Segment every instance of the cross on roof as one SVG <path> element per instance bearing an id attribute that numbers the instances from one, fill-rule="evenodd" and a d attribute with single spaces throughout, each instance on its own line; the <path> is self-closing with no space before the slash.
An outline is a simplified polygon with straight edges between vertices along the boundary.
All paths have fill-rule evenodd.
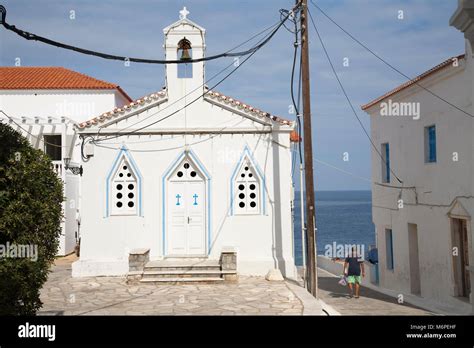
<path id="1" fill-rule="evenodd" d="M 181 11 L 179 11 L 180 15 L 180 17 L 179 15 L 180 19 L 186 19 L 188 14 L 191 13 L 186 9 L 185 5 Z"/>

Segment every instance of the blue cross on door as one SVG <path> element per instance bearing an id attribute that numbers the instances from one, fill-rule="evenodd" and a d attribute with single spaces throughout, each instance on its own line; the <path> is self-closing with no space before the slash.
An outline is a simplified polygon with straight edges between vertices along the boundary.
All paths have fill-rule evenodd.
<path id="1" fill-rule="evenodd" d="M 179 201 L 181 197 L 181 195 L 177 194 L 176 197 L 177 200 L 176 205 L 179 206 L 180 205 L 180 201 Z"/>
<path id="2" fill-rule="evenodd" d="M 197 200 L 198 196 L 196 193 L 193 195 L 194 201 L 193 205 L 198 205 Z"/>

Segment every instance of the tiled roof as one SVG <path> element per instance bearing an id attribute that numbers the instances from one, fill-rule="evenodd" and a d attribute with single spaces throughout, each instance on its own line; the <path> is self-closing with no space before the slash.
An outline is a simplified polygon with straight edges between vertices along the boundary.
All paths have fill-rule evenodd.
<path id="1" fill-rule="evenodd" d="M 109 112 L 104 113 L 101 115 L 92 119 L 78 124 L 77 127 L 80 129 L 90 127 L 99 123 L 102 123 L 123 115 L 127 112 L 147 103 L 149 103 L 155 100 L 164 99 L 166 96 L 166 91 L 162 89 L 162 91 L 154 93 L 131 102 L 131 103 L 120 108 L 117 108 Z M 210 99 L 222 102 L 239 110 L 261 118 L 266 118 L 287 125 L 292 125 L 291 121 L 270 114 L 250 106 L 230 97 L 224 95 L 215 91 L 208 91 L 205 96 Z"/>
<path id="2" fill-rule="evenodd" d="M 417 83 L 423 79 L 433 74 L 434 73 L 452 65 L 454 60 L 460 60 L 465 58 L 465 53 L 456 57 L 452 57 L 434 67 L 420 75 L 409 81 L 408 81 L 394 89 L 390 91 L 376 99 L 366 104 L 361 107 L 362 110 L 366 110 L 371 107 L 379 103 L 383 100 Z"/>
<path id="3" fill-rule="evenodd" d="M 126 113 L 137 108 L 138 106 L 155 101 L 166 98 L 166 92 L 167 91 L 163 90 L 158 92 L 154 93 L 130 102 L 130 103 L 118 108 L 113 109 L 112 111 L 101 114 L 101 115 L 89 120 L 78 124 L 77 127 L 80 129 L 86 128 L 96 124 L 105 122 L 117 117 L 122 116 Z"/>
<path id="4" fill-rule="evenodd" d="M 242 102 L 231 97 L 225 95 L 221 93 L 211 90 L 204 96 L 212 99 L 210 100 L 215 100 L 220 101 L 238 110 L 246 112 L 258 117 L 270 119 L 279 123 L 287 125 L 291 125 L 292 121 L 276 116 L 258 109 Z"/>
<path id="5" fill-rule="evenodd" d="M 117 89 L 128 101 L 132 100 L 118 85 L 100 80 L 62 67 L 0 67 L 0 90 L 15 90 L 32 89 L 30 90 L 41 89 L 80 89 L 92 90 L 103 89 Z"/>

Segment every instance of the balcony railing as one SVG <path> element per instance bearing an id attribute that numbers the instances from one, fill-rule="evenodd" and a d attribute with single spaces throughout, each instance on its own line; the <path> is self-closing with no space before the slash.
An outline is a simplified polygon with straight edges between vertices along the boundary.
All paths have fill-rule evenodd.
<path id="1" fill-rule="evenodd" d="M 62 178 L 64 173 L 63 162 L 61 161 L 52 161 L 53 170 L 55 171 L 58 176 Z"/>

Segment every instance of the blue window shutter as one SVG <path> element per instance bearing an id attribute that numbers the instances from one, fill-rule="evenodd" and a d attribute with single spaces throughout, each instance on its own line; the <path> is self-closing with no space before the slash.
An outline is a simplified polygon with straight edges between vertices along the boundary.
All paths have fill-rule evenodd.
<path id="1" fill-rule="evenodd" d="M 387 143 L 385 147 L 385 151 L 386 167 L 386 182 L 390 183 L 390 154 L 389 143 Z"/>
<path id="2" fill-rule="evenodd" d="M 393 233 L 392 229 L 387 229 L 385 230 L 386 234 L 386 263 L 387 269 L 392 270 L 394 269 L 394 265 L 393 244 Z"/>
<path id="3" fill-rule="evenodd" d="M 429 142 L 428 140 L 429 146 L 429 162 L 436 162 L 436 127 L 434 126 L 432 126 L 428 128 L 428 132 Z"/>

